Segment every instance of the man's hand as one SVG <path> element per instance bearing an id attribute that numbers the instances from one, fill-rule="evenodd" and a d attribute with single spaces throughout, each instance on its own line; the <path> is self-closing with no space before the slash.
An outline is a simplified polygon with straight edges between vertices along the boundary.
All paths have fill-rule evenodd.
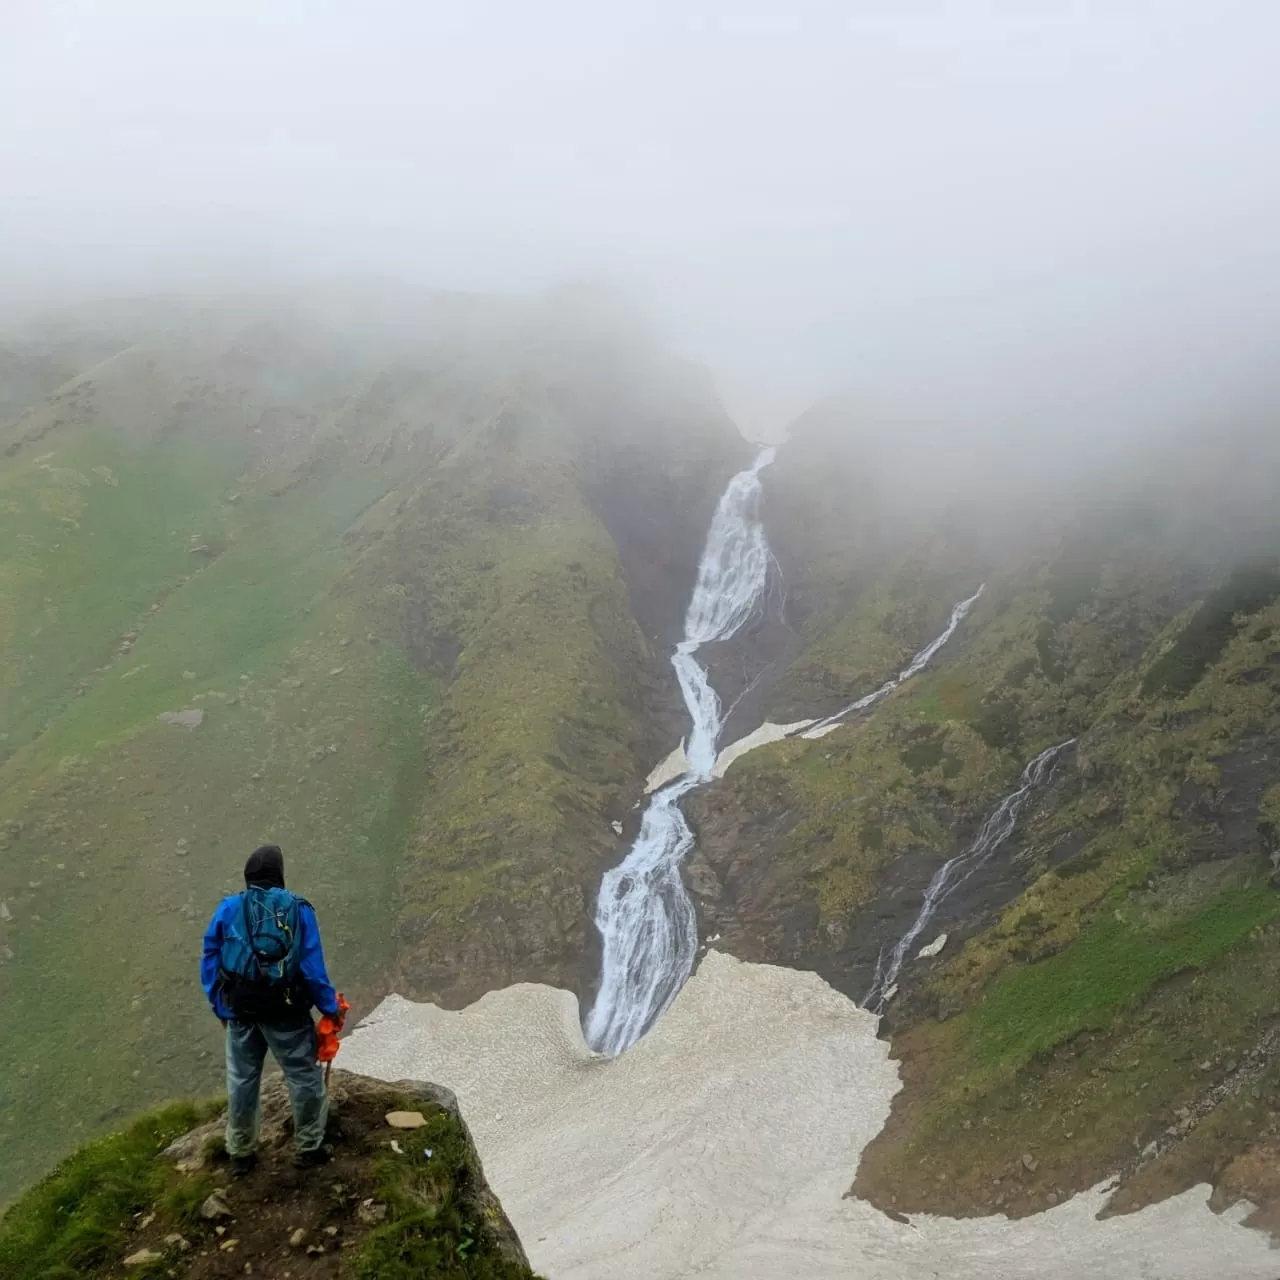
<path id="1" fill-rule="evenodd" d="M 334 1014 L 330 1015 L 335 1023 L 336 1030 L 340 1032 L 343 1028 L 345 1023 L 345 1017 L 350 1008 L 349 1004 L 342 993 L 338 993 L 338 1009 Z"/>

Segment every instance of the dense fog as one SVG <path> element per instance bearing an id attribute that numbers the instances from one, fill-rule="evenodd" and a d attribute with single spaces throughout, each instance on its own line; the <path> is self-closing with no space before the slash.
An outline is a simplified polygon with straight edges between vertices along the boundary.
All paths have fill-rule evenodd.
<path id="1" fill-rule="evenodd" d="M 7 9 L 0 49 L 0 295 L 19 306 L 122 292 L 248 290 L 374 276 L 420 287 L 533 293 L 572 279 L 604 280 L 636 299 L 681 349 L 709 364 L 746 431 L 769 434 L 817 397 L 852 392 L 872 417 L 921 419 L 1024 444 L 1029 434 L 1079 445 L 1166 424 L 1186 425 L 1268 395 L 1280 301 L 1280 172 L 1274 163 L 1280 131 L 1280 10 L 1265 0 L 1084 0 L 1048 6 L 993 0 L 929 0 L 905 7 L 832 3 L 658 3 L 623 10 L 578 2 L 318 5 L 296 0 L 18 2 Z"/>

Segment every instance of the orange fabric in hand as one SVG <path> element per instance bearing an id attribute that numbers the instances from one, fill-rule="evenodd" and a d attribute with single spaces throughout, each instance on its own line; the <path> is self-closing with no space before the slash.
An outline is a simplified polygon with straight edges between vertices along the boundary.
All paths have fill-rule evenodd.
<path id="1" fill-rule="evenodd" d="M 337 1055 L 340 1045 L 338 1034 L 344 1023 L 346 1014 L 351 1007 L 340 992 L 338 996 L 339 1012 L 337 1016 L 324 1014 L 317 1025 L 317 1062 L 322 1063 L 331 1062 Z"/>

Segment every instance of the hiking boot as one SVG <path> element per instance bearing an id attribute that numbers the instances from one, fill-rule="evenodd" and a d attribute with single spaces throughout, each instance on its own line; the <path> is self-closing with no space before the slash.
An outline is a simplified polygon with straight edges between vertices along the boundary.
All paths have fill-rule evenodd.
<path id="1" fill-rule="evenodd" d="M 257 1165 L 258 1157 L 256 1151 L 243 1155 L 230 1157 L 230 1171 L 233 1178 L 243 1177 L 253 1172 Z"/>
<path id="2" fill-rule="evenodd" d="M 328 1163 L 332 1155 L 332 1149 L 326 1144 L 311 1150 L 296 1152 L 293 1159 L 294 1167 L 303 1169 L 317 1167 Z"/>

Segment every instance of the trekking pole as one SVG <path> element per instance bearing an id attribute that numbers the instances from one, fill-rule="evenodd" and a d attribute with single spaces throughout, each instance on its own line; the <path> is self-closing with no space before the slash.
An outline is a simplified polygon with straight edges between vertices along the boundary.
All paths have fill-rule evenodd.
<path id="1" fill-rule="evenodd" d="M 325 1063 L 324 1080 L 324 1091 L 328 1094 L 333 1059 L 339 1050 L 338 1030 L 350 1007 L 344 997 L 338 994 L 339 1010 L 336 1015 L 323 1015 L 317 1026 L 317 1060 Z"/>

